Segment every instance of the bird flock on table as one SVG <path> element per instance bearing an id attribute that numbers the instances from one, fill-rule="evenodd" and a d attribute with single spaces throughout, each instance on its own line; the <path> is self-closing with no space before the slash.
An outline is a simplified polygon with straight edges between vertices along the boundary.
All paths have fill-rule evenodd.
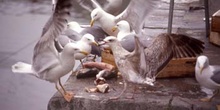
<path id="1" fill-rule="evenodd" d="M 38 78 L 54 83 L 56 88 L 68 102 L 73 98 L 73 93 L 66 91 L 60 82 L 60 78 L 70 72 L 75 65 L 75 60 L 80 60 L 80 61 L 90 54 L 101 56 L 102 47 L 106 47 L 104 45 L 111 49 L 118 69 L 122 76 L 124 83 L 124 90 L 117 96 L 111 99 L 118 99 L 126 89 L 127 85 L 127 82 L 154 85 L 155 79 L 158 74 L 168 63 L 172 58 L 195 57 L 203 52 L 204 46 L 203 42 L 194 38 L 180 34 L 172 34 L 162 33 L 150 39 L 141 32 L 144 25 L 145 19 L 152 11 L 156 7 L 159 0 L 131 0 L 125 10 L 117 15 L 124 0 L 106 0 L 107 4 L 103 8 L 99 3 L 94 0 L 88 1 L 91 2 L 90 6 L 83 0 L 52 0 L 53 8 L 53 13 L 43 29 L 42 34 L 34 49 L 33 53 L 32 64 L 20 62 L 17 63 L 12 66 L 12 71 L 16 73 L 27 73 L 35 76 Z M 198 58 L 196 65 L 196 78 L 202 86 L 212 89 L 219 89 L 220 85 L 220 71 L 219 67 L 209 66 L 207 57 L 202 56 Z M 90 26 L 82 26 L 74 21 L 69 21 L 71 10 L 75 2 L 91 12 L 91 19 Z M 59 84 L 61 88 L 61 91 L 58 86 Z M 204 84 L 204 80 L 208 82 Z M 103 43 L 98 44 L 100 41 Z M 82 61 L 81 63 L 83 67 Z"/>

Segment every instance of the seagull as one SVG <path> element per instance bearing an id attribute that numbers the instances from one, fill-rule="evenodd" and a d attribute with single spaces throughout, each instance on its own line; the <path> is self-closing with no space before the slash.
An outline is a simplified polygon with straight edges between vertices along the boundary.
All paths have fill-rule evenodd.
<path id="1" fill-rule="evenodd" d="M 71 43 L 66 44 L 63 49 L 60 53 L 56 50 L 55 45 L 55 41 L 65 28 L 67 24 L 67 19 L 71 18 L 69 13 L 73 5 L 71 0 L 59 0 L 56 2 L 56 6 L 54 11 L 53 14 L 48 21 L 45 26 L 46 26 L 43 30 L 42 35 L 37 43 L 34 48 L 32 62 L 32 64 L 28 64 L 23 62 L 19 62 L 13 65 L 12 66 L 12 71 L 15 73 L 24 73 L 33 75 L 40 79 L 48 81 L 55 84 L 56 89 L 62 94 L 66 101 L 70 102 L 73 96 L 72 92 L 67 92 L 62 85 L 60 81 L 60 78 L 65 75 L 69 73 L 73 68 L 75 64 L 75 54 L 80 53 L 87 55 L 88 53 L 81 50 L 79 48 L 77 44 Z M 58 85 L 59 84 L 62 90 L 59 90 Z"/>
<path id="2" fill-rule="evenodd" d="M 211 101 L 215 95 L 216 96 L 219 92 L 220 88 L 220 65 L 209 65 L 209 60 L 207 56 L 202 55 L 198 57 L 197 60 L 195 68 L 195 73 L 196 79 L 199 83 L 201 86 L 202 87 L 207 88 L 205 89 L 209 89 L 213 91 L 216 90 L 216 93 L 214 94 L 210 97 L 206 97 L 201 99 L 201 101 Z"/>
<path id="3" fill-rule="evenodd" d="M 116 23 L 122 20 L 125 20 L 129 22 L 133 30 L 134 28 L 135 32 L 139 33 L 140 29 L 142 29 L 144 25 L 144 23 L 146 16 L 150 14 L 153 9 L 157 6 L 157 1 L 159 0 L 131 0 L 129 4 L 125 10 L 121 13 L 119 15 L 115 16 L 105 11 L 100 7 L 97 8 L 92 11 L 90 15 L 91 17 L 90 25 L 93 26 L 95 21 L 99 22 L 100 25 L 105 32 L 111 36 L 117 36 L 118 31 L 117 30 L 113 32 L 112 29 L 112 27 L 116 25 Z"/>
<path id="4" fill-rule="evenodd" d="M 90 54 L 92 49 L 92 47 L 91 47 L 93 44 L 97 46 L 98 46 L 98 45 L 95 40 L 93 35 L 89 34 L 85 34 L 79 41 L 75 42 L 79 47 L 81 51 L 82 50 Z M 81 53 L 77 53 L 76 52 L 75 57 L 76 60 L 80 60 L 82 66 L 84 67 L 82 62 L 82 58 L 83 60 L 87 55 Z"/>
<path id="5" fill-rule="evenodd" d="M 112 29 L 112 31 L 118 30 L 119 31 L 117 37 L 117 38 L 120 42 L 123 48 L 130 52 L 132 52 L 135 48 L 135 40 L 134 38 L 136 35 L 135 31 L 131 29 L 130 24 L 125 20 L 121 20 L 123 21 L 119 21 Z M 141 43 L 142 43 L 144 47 L 146 47 L 151 43 L 151 39 L 147 36 L 143 36 L 139 38 Z"/>
<path id="6" fill-rule="evenodd" d="M 69 21 L 67 25 L 68 29 L 71 29 L 79 33 L 80 33 L 85 29 L 81 27 L 79 23 L 75 21 L 71 21 L 70 23 Z"/>
<path id="7" fill-rule="evenodd" d="M 101 56 L 101 51 L 102 51 L 96 42 L 102 41 L 107 35 L 101 28 L 97 26 L 91 27 L 82 27 L 79 23 L 75 21 L 72 21 L 67 24 L 67 28 L 63 33 L 63 34 L 58 37 L 58 40 L 61 45 L 61 49 L 62 51 L 62 47 L 66 45 L 69 41 L 77 43 L 78 41 L 82 42 L 86 42 L 84 43 L 78 43 L 79 45 L 83 45 L 88 44 L 89 46 L 81 46 L 84 50 L 86 49 L 88 52 L 96 56 L 96 55 Z M 77 57 L 76 59 L 82 59 Z M 89 48 L 87 50 L 85 47 Z M 91 45 L 94 44 L 96 45 Z M 87 41 L 86 39 L 87 37 Z"/>
<path id="8" fill-rule="evenodd" d="M 177 34 L 170 34 L 162 33 L 152 39 L 152 43 L 147 47 L 144 47 L 140 41 L 139 38 L 144 37 L 140 35 L 135 37 L 135 48 L 133 52 L 130 52 L 123 48 L 121 44 L 116 37 L 112 36 L 106 37 L 104 40 L 105 44 L 109 45 L 113 53 L 115 62 L 117 67 L 122 75 L 122 76 L 124 83 L 124 88 L 120 94 L 116 97 L 110 98 L 113 99 L 117 99 L 123 94 L 127 87 L 127 82 L 131 82 L 135 83 L 153 85 L 154 82 L 156 77 L 161 70 L 167 65 L 172 58 L 194 57 L 198 54 L 202 53 L 204 48 L 203 42 L 194 38 L 186 36 L 187 35 Z"/>
<path id="9" fill-rule="evenodd" d="M 78 45 L 79 49 L 84 51 L 84 52 L 88 53 L 87 55 L 80 53 L 76 53 L 74 58 L 77 60 L 80 60 L 82 67 L 84 67 L 83 64 L 82 59 L 83 59 L 88 55 L 91 53 L 92 49 L 92 45 L 94 45 L 98 46 L 98 42 L 97 44 L 96 42 L 93 35 L 89 34 L 85 34 L 80 40 L 76 41 L 73 40 L 67 36 L 63 35 L 58 36 L 56 47 L 56 48 L 58 51 L 62 51 L 63 50 L 63 46 L 64 48 L 66 44 L 67 45 L 69 42 L 74 43 L 77 45 Z"/>
<path id="10" fill-rule="evenodd" d="M 136 34 L 134 30 L 132 30 L 129 23 L 125 20 L 122 20 L 118 22 L 112 29 L 113 32 L 118 29 L 119 31 L 117 35 L 117 39 L 120 41 L 125 37 L 128 35 L 135 34 Z"/>

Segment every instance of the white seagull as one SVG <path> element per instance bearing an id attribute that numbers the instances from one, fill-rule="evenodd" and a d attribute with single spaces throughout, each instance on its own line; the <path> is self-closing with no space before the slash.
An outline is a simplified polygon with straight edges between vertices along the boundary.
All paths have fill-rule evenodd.
<path id="1" fill-rule="evenodd" d="M 16 73 L 25 73 L 33 75 L 40 79 L 41 79 L 54 83 L 56 88 L 63 96 L 68 102 L 72 99 L 73 95 L 71 92 L 67 92 L 63 87 L 60 81 L 60 78 L 65 75 L 69 73 L 73 68 L 75 64 L 75 56 L 73 56 L 77 53 L 81 53 L 87 55 L 88 53 L 81 51 L 77 45 L 73 43 L 68 43 L 68 44 L 64 46 L 63 50 L 59 53 L 55 47 L 55 41 L 65 28 L 67 24 L 67 19 L 71 18 L 69 13 L 72 6 L 73 5 L 71 0 L 58 0 L 56 4 L 57 4 L 53 14 L 48 21 L 45 26 L 46 26 L 43 31 L 42 35 L 37 43 L 34 48 L 32 62 L 32 64 L 22 63 L 24 62 L 19 62 L 13 65 L 12 67 L 12 71 Z M 63 91 L 59 90 L 58 85 L 59 84 L 60 86 Z"/>
<path id="2" fill-rule="evenodd" d="M 158 0 L 131 0 L 128 6 L 123 12 L 116 16 L 112 15 L 113 14 L 108 13 L 105 11 L 100 7 L 99 7 L 95 9 L 91 12 L 91 20 L 90 25 L 93 26 L 94 22 L 97 21 L 98 21 L 103 30 L 108 34 L 112 36 L 117 36 L 118 31 L 117 30 L 113 32 L 112 29 L 112 27 L 116 25 L 116 23 L 122 20 L 125 20 L 129 22 L 133 30 L 134 28 L 135 32 L 139 33 L 140 29 L 142 29 L 143 28 L 146 16 L 151 13 L 151 9 L 152 11 L 156 6 L 156 4 Z"/>
<path id="3" fill-rule="evenodd" d="M 197 60 L 195 68 L 195 73 L 196 79 L 199 83 L 201 86 L 202 87 L 207 88 L 205 89 L 209 89 L 213 91 L 216 91 L 216 93 L 211 96 L 206 97 L 201 99 L 201 101 L 211 101 L 215 95 L 217 95 L 219 91 L 220 87 L 220 65 L 209 65 L 209 60 L 207 56 L 202 55 L 197 58 Z"/>
<path id="4" fill-rule="evenodd" d="M 98 45 L 95 40 L 93 35 L 89 34 L 85 34 L 80 40 L 75 42 L 79 47 L 81 51 L 82 50 L 88 53 L 89 55 L 91 53 L 92 47 L 93 44 L 97 46 L 98 46 Z M 82 58 L 83 60 L 87 55 L 80 53 L 76 53 L 75 55 L 75 59 L 78 60 L 80 60 L 82 67 L 84 67 L 82 62 Z"/>
<path id="5" fill-rule="evenodd" d="M 112 28 L 112 30 L 113 32 L 117 30 L 118 28 L 119 31 L 117 35 L 117 39 L 120 41 L 125 37 L 132 34 L 136 34 L 134 30 L 132 30 L 128 22 L 124 20 L 120 21 Z"/>
<path id="6" fill-rule="evenodd" d="M 141 40 L 144 36 L 138 35 L 138 37 L 135 36 L 135 49 L 131 52 L 130 52 L 123 48 L 121 44 L 116 37 L 112 36 L 106 37 L 104 40 L 105 44 L 109 45 L 113 53 L 115 62 L 117 67 L 119 70 L 122 76 L 124 83 L 124 88 L 122 92 L 116 97 L 111 98 L 116 99 L 120 97 L 127 87 L 127 82 L 131 82 L 136 83 L 152 85 L 156 79 L 156 77 L 161 70 L 166 66 L 173 57 L 175 58 L 190 57 L 195 57 L 197 53 L 198 54 L 202 53 L 203 49 L 204 49 L 203 42 L 194 38 L 185 35 L 177 34 L 169 34 L 163 33 L 157 36 L 156 36 L 152 39 L 152 43 L 150 43 L 147 48 L 140 42 Z"/>

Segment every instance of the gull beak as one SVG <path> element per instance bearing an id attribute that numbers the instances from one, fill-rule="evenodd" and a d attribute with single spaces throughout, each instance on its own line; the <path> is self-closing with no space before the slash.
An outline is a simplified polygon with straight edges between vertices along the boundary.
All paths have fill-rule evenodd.
<path id="1" fill-rule="evenodd" d="M 96 42 L 93 42 L 94 45 L 98 46 L 100 45 Z"/>
<path id="2" fill-rule="evenodd" d="M 79 52 L 87 56 L 89 53 L 84 51 L 81 51 Z"/>
<path id="3" fill-rule="evenodd" d="M 201 67 L 200 68 L 200 73 L 201 75 L 204 68 L 203 66 Z"/>
<path id="4" fill-rule="evenodd" d="M 104 41 L 102 41 L 97 43 L 99 44 L 97 45 L 101 46 L 106 44 L 106 42 Z"/>
<path id="5" fill-rule="evenodd" d="M 92 19 L 90 22 L 90 23 L 91 28 L 94 24 L 95 20 Z"/>
<path id="6" fill-rule="evenodd" d="M 112 32 L 115 32 L 117 28 L 117 26 L 115 26 L 112 28 Z"/>

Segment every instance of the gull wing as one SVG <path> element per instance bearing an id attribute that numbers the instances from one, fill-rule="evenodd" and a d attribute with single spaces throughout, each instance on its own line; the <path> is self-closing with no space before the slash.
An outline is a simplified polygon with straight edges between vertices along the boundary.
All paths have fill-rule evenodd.
<path id="1" fill-rule="evenodd" d="M 135 49 L 132 51 L 134 52 L 132 52 L 126 56 L 127 60 L 133 68 L 133 70 L 140 74 L 144 72 L 145 73 L 144 71 L 147 71 L 148 67 L 147 69 L 146 66 L 147 68 L 146 61 L 145 55 L 146 57 L 144 50 L 145 47 L 141 44 L 139 38 L 136 36 L 134 36 L 135 44 Z"/>
<path id="2" fill-rule="evenodd" d="M 132 28 L 133 29 L 134 29 L 136 33 L 140 33 L 142 28 L 143 28 L 144 23 L 146 16 L 150 14 L 155 8 L 156 6 L 157 8 L 157 4 L 159 0 L 131 0 L 129 4 L 125 10 L 120 14 L 117 16 L 116 17 L 116 22 L 118 22 L 122 20 L 124 20 L 128 21 Z"/>
<path id="3" fill-rule="evenodd" d="M 55 65 L 59 62 L 59 54 L 55 47 L 54 42 L 54 41 L 62 32 L 65 28 L 67 24 L 67 20 L 70 16 L 70 10 L 72 6 L 72 4 L 71 0 L 58 0 L 57 3 L 55 10 L 53 14 L 46 24 L 47 24 L 45 29 L 42 33 L 42 35 L 37 43 L 34 48 L 34 53 L 32 61 L 33 69 L 38 73 L 42 73 L 40 72 L 45 71 L 45 69 Z"/>
<path id="4" fill-rule="evenodd" d="M 76 2 L 78 2 L 81 7 L 82 5 L 82 7 L 90 12 L 94 9 L 97 8 L 102 8 L 100 4 L 95 0 L 76 0 Z M 105 2 L 107 1 L 105 0 L 104 0 Z"/>
<path id="5" fill-rule="evenodd" d="M 167 34 L 163 33 L 165 34 L 161 34 L 154 38 L 154 39 L 151 45 L 147 48 L 145 50 L 146 65 L 148 65 L 149 69 L 148 73 L 141 73 L 145 76 L 151 76 L 149 77 L 155 76 L 166 66 L 173 57 L 176 58 L 192 57 L 196 57 L 196 54 L 201 54 L 203 51 L 204 47 L 203 42 L 194 38 L 179 34 L 170 34 L 172 35 Z"/>
<path id="6" fill-rule="evenodd" d="M 197 53 L 198 54 L 202 53 L 202 52 L 204 48 L 203 42 L 196 39 L 184 35 L 176 34 L 170 34 L 172 35 L 166 34 L 160 34 L 152 40 L 152 42 L 148 47 L 144 47 L 144 45 L 140 42 L 139 38 L 141 38 L 144 36 L 135 37 L 135 49 L 131 54 L 127 56 L 128 61 L 131 62 L 132 66 L 140 75 L 141 76 L 146 78 L 147 77 L 153 78 L 157 76 L 157 75 L 169 62 L 173 57 L 177 58 L 188 57 L 195 57 Z"/>
<path id="7" fill-rule="evenodd" d="M 212 66 L 213 68 L 213 73 L 214 73 L 212 77 L 211 75 L 211 79 L 216 83 L 220 85 L 220 66 L 218 65 L 214 66 Z"/>

